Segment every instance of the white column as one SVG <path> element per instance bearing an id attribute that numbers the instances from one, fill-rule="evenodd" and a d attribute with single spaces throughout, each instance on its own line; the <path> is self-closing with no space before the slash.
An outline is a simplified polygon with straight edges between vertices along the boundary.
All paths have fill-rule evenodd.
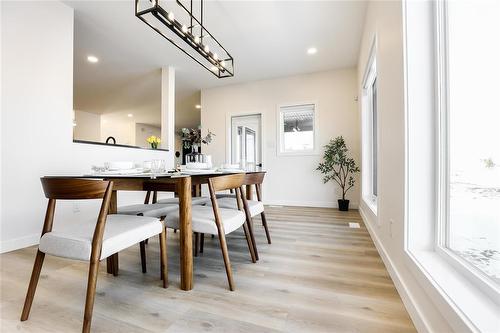
<path id="1" fill-rule="evenodd" d="M 162 67 L 161 94 L 161 137 L 162 141 L 161 146 L 164 149 L 168 149 L 173 153 L 175 149 L 175 68 L 171 66 L 166 67 Z"/>

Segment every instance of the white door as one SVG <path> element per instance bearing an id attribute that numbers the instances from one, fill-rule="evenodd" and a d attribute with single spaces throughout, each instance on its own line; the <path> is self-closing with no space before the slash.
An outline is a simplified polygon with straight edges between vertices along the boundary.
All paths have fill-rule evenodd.
<path id="1" fill-rule="evenodd" d="M 246 165 L 262 166 L 261 151 L 261 114 L 254 114 L 256 115 L 236 116 L 231 117 L 231 163 L 236 164 L 244 163 Z"/>

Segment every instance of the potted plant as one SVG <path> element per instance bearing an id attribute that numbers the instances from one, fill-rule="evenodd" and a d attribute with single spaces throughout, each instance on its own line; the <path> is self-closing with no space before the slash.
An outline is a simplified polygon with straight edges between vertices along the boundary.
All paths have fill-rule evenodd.
<path id="1" fill-rule="evenodd" d="M 153 136 L 148 137 L 146 140 L 150 145 L 152 149 L 158 149 L 158 145 L 161 143 L 161 139 L 158 137 L 153 135 Z"/>
<path id="2" fill-rule="evenodd" d="M 331 140 L 325 147 L 325 151 L 323 156 L 323 160 L 316 169 L 323 174 L 323 182 L 326 183 L 332 180 L 336 182 L 340 187 L 342 191 L 342 199 L 338 199 L 338 206 L 340 211 L 348 211 L 349 207 L 349 200 L 345 200 L 346 193 L 354 186 L 355 180 L 353 175 L 360 171 L 356 164 L 355 160 L 349 156 L 349 150 L 346 145 L 343 137 L 341 136 Z"/>

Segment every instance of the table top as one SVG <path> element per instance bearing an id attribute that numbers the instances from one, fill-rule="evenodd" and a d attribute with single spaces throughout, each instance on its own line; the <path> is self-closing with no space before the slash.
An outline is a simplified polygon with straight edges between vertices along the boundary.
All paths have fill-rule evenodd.
<path id="1" fill-rule="evenodd" d="M 158 174 L 147 173 L 141 174 L 98 174 L 69 175 L 54 175 L 44 176 L 44 178 L 81 178 L 104 179 L 153 179 L 170 178 L 193 177 L 199 177 L 216 176 L 234 174 L 243 173 L 250 174 L 267 172 L 263 170 L 255 170 L 235 171 L 229 171 L 225 170 L 227 171 L 223 171 L 196 173 L 188 172 L 190 173 L 177 172 L 173 172 Z"/>

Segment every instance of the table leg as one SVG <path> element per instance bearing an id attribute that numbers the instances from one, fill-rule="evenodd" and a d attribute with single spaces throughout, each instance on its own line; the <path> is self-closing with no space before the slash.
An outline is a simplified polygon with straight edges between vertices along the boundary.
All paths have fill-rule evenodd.
<path id="1" fill-rule="evenodd" d="M 118 262 L 118 253 L 117 253 L 107 258 L 107 273 L 112 274 L 115 276 L 118 275 L 118 271 L 119 267 Z M 117 191 L 113 191 L 112 193 L 108 214 L 116 214 L 117 212 Z"/>
<path id="2" fill-rule="evenodd" d="M 181 289 L 188 291 L 193 288 L 193 264 L 192 241 L 192 231 L 191 208 L 191 177 L 178 178 L 177 186 L 177 190 L 179 197 L 179 201 L 180 219 L 179 223 L 180 233 L 180 263 L 181 285 Z"/>
<path id="3" fill-rule="evenodd" d="M 246 195 L 246 199 L 248 200 L 252 200 L 253 197 L 252 192 L 252 185 L 246 185 L 245 193 Z"/>

